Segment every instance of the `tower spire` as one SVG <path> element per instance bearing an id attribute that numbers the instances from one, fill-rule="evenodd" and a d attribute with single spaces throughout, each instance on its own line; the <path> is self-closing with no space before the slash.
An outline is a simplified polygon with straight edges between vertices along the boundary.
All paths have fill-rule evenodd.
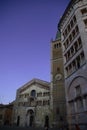
<path id="1" fill-rule="evenodd" d="M 61 39 L 61 35 L 59 29 L 58 30 L 56 34 L 55 40 L 57 40 Z"/>

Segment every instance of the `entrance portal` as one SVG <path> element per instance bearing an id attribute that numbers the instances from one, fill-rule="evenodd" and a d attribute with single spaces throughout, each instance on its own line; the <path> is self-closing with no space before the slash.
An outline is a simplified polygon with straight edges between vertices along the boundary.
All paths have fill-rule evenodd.
<path id="1" fill-rule="evenodd" d="M 32 127 L 33 123 L 34 117 L 33 115 L 30 115 L 30 122 L 29 126 Z"/>
<path id="2" fill-rule="evenodd" d="M 27 118 L 29 123 L 28 124 L 31 128 L 34 124 L 34 113 L 32 109 L 30 109 L 30 111 L 29 109 L 27 113 L 28 117 L 29 118 Z"/>

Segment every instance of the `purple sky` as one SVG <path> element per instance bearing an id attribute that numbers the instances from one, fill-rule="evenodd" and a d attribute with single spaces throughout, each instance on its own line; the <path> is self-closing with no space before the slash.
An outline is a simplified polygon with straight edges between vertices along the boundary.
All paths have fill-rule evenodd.
<path id="1" fill-rule="evenodd" d="M 70 0 L 0 0 L 0 62 L 0 103 L 8 103 L 14 100 L 16 95 L 16 90 L 23 85 L 29 81 L 34 78 L 38 78 L 42 80 L 50 81 L 50 41 L 53 37 L 54 40 L 57 30 L 57 24 L 65 9 Z"/>

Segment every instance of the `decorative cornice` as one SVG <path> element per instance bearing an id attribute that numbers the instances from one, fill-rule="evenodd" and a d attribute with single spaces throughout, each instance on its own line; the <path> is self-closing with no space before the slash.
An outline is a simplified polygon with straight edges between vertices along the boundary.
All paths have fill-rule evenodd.
<path id="1" fill-rule="evenodd" d="M 74 7 L 72 6 L 81 0 L 70 0 L 70 1 L 63 14 L 58 24 L 58 28 L 60 31 L 60 27 L 62 22 L 66 16 L 66 15 L 70 9 L 70 8 Z"/>
<path id="2" fill-rule="evenodd" d="M 45 81 L 38 79 L 35 78 L 31 80 L 18 89 L 20 93 L 21 92 L 22 92 L 29 88 L 30 86 L 34 84 L 38 84 L 46 88 L 47 89 L 49 89 L 50 85 L 50 82 Z"/>

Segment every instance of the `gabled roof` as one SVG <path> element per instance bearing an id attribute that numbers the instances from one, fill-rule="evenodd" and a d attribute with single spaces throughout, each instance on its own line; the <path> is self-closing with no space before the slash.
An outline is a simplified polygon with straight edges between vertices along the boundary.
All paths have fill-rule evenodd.
<path id="1" fill-rule="evenodd" d="M 13 104 L 0 104 L 0 108 L 12 108 L 13 106 Z"/>
<path id="2" fill-rule="evenodd" d="M 0 108 L 4 107 L 4 104 L 0 104 Z"/>
<path id="3" fill-rule="evenodd" d="M 31 80 L 18 89 L 20 92 L 24 91 L 25 90 L 30 87 L 30 86 L 34 84 L 38 84 L 43 86 L 47 89 L 49 89 L 50 85 L 50 82 L 49 82 L 35 78 Z"/>

